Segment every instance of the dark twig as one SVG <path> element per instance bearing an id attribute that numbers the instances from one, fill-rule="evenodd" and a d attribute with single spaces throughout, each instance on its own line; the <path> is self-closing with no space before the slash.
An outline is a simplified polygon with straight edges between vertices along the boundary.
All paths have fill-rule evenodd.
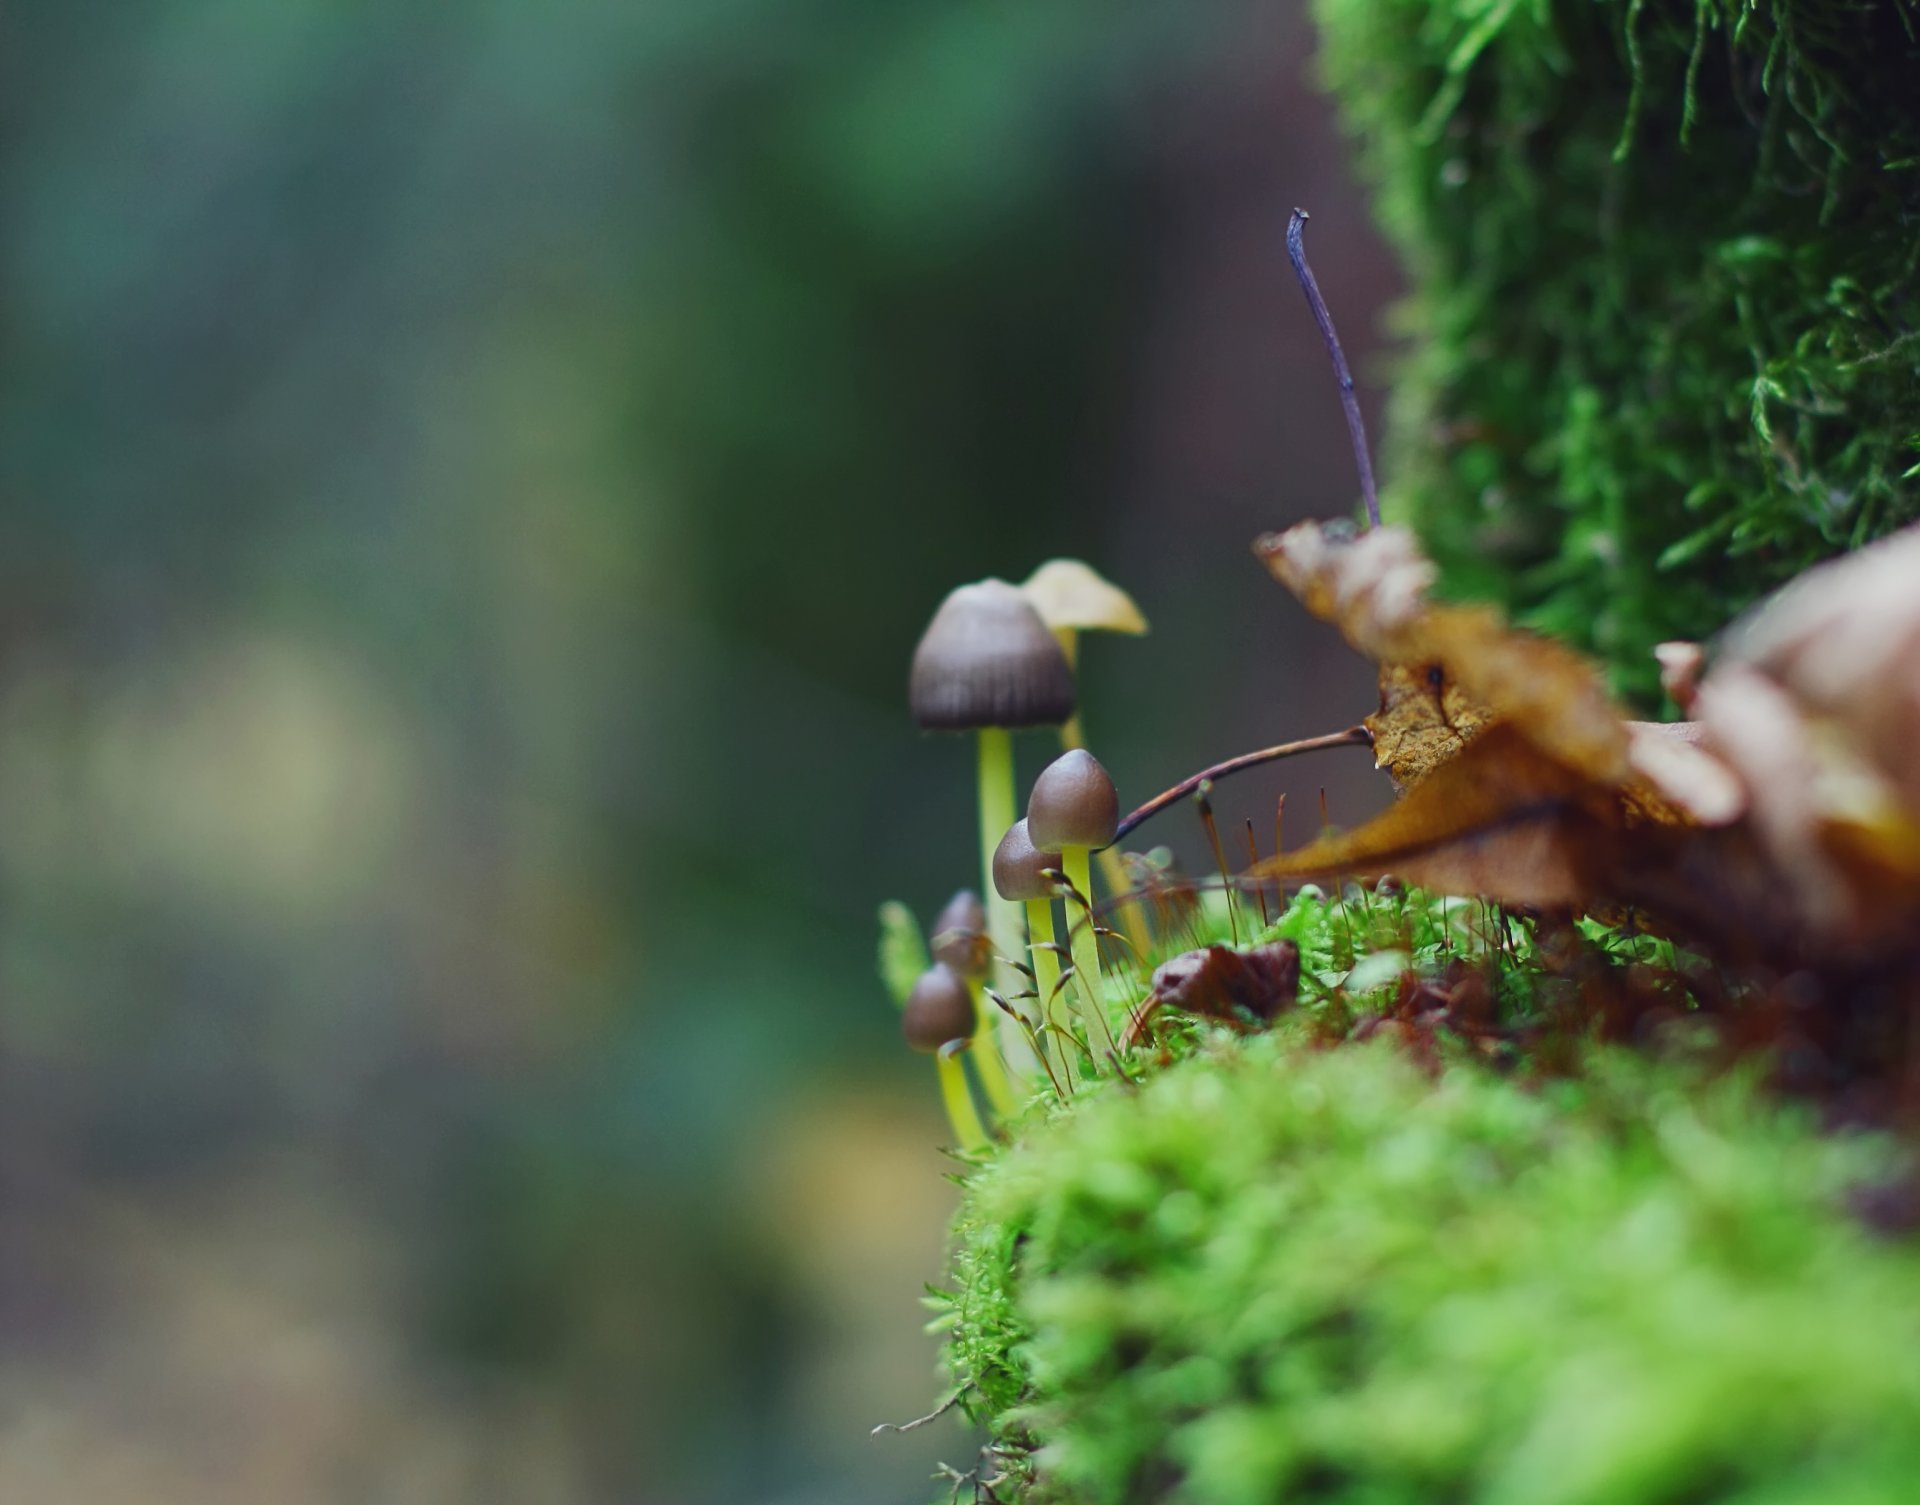
<path id="1" fill-rule="evenodd" d="M 1193 794 L 1202 784 L 1248 768 L 1302 754 L 1344 747 L 1372 745 L 1372 735 L 1363 724 L 1339 732 L 1277 745 L 1243 754 L 1203 769 L 1144 803 L 1119 822 L 1114 840 L 1121 840 L 1152 816 Z"/>
<path id="2" fill-rule="evenodd" d="M 973 1381 L 969 1381 L 932 1412 L 903 1424 L 879 1424 L 871 1429 L 870 1436 L 877 1436 L 883 1432 L 904 1433 L 912 1431 L 929 1424 L 943 1416 L 957 1406 L 974 1387 Z"/>
<path id="3" fill-rule="evenodd" d="M 1295 207 L 1290 217 L 1286 237 L 1288 253 L 1332 361 L 1340 389 L 1341 399 L 1352 442 L 1370 526 L 1378 527 L 1381 522 L 1376 487 L 1363 422 L 1353 379 L 1335 330 L 1331 315 L 1305 256 L 1302 237 L 1303 227 L 1309 217 L 1306 211 Z"/>

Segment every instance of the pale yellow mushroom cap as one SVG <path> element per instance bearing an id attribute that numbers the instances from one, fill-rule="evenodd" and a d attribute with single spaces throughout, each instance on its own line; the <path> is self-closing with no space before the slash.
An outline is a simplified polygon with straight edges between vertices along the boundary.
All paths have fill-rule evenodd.
<path id="1" fill-rule="evenodd" d="M 1053 632 L 1101 630 L 1136 635 L 1147 633 L 1149 625 L 1130 596 L 1080 560 L 1055 558 L 1040 565 L 1020 588 Z"/>

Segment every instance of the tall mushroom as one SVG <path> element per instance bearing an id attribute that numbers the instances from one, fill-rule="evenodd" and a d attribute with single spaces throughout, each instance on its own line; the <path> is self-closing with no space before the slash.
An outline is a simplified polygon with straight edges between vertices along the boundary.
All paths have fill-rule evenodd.
<path id="1" fill-rule="evenodd" d="M 1148 623 L 1131 597 L 1081 560 L 1057 558 L 1041 564 L 1020 587 L 1058 643 L 1070 666 L 1077 667 L 1078 634 L 1083 631 L 1105 631 L 1138 636 L 1148 632 Z M 1062 744 L 1067 750 L 1085 745 L 1078 713 L 1062 724 Z"/>
<path id="2" fill-rule="evenodd" d="M 1072 715 L 1075 704 L 1074 678 L 1066 656 L 1025 594 L 1003 580 L 989 579 L 954 589 L 940 606 L 918 644 L 912 664 L 909 699 L 914 719 L 923 729 L 977 732 L 980 849 L 986 890 L 991 893 L 993 852 L 1016 814 L 1011 729 L 1058 724 Z M 989 905 L 988 931 L 998 958 L 1016 957 L 1023 939 L 1018 906 L 997 897 Z M 1003 994 L 1014 990 L 1004 959 L 995 977 Z"/>
<path id="3" fill-rule="evenodd" d="M 1112 843 L 1119 819 L 1117 790 L 1104 767 L 1085 749 L 1074 749 L 1063 754 L 1043 771 L 1032 788 L 1026 825 L 1033 844 L 1061 852 L 1064 876 L 1086 906 L 1082 920 L 1069 923 L 1069 943 L 1076 973 L 1086 1005 L 1108 1031 L 1091 897 L 1090 851 Z"/>

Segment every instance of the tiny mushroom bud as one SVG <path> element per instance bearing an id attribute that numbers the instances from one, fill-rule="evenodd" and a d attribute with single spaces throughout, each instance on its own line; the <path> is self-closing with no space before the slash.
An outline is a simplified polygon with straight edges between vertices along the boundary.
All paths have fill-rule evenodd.
<path id="1" fill-rule="evenodd" d="M 935 962 L 915 983 L 902 1013 L 902 1033 L 907 1044 L 918 1052 L 933 1053 L 950 1040 L 970 1038 L 973 1033 L 975 1020 L 973 1000 L 964 980 L 947 965 Z"/>
<path id="2" fill-rule="evenodd" d="M 984 1091 L 997 1112 L 1008 1117 L 1018 1110 L 1018 1100 L 993 1036 L 981 989 L 994 960 L 993 945 L 987 933 L 987 914 L 977 893 L 964 889 L 956 893 L 935 919 L 930 947 L 932 957 L 966 981 L 976 1015 L 974 1059 Z"/>
<path id="3" fill-rule="evenodd" d="M 1055 891 L 1056 881 L 1047 875 L 1049 869 L 1058 871 L 1061 860 L 1059 852 L 1044 852 L 1035 847 L 1030 837 L 1028 820 L 1023 819 L 1009 826 L 993 854 L 992 875 L 996 891 L 1002 898 L 1015 901 L 1049 900 Z"/>
<path id="4" fill-rule="evenodd" d="M 1040 775 L 1033 786 L 1028 807 L 1028 824 L 1033 842 L 1065 852 L 1068 847 L 1099 848 L 1112 842 L 1119 818 L 1117 790 L 1109 774 L 1094 756 L 1083 749 L 1073 749 L 1053 761 Z"/>
<path id="5" fill-rule="evenodd" d="M 961 890 L 956 893 L 934 920 L 930 948 L 933 958 L 946 964 L 963 977 L 971 980 L 983 977 L 990 967 L 991 944 L 986 934 L 987 918 L 980 898 L 972 890 Z"/>
<path id="6" fill-rule="evenodd" d="M 960 1147 L 973 1151 L 986 1145 L 987 1135 L 971 1099 L 959 1054 L 967 1048 L 974 1029 L 975 1007 L 971 991 L 965 982 L 946 965 L 936 962 L 915 982 L 902 1012 L 902 1033 L 907 1044 L 914 1050 L 934 1055 L 944 1106 Z"/>

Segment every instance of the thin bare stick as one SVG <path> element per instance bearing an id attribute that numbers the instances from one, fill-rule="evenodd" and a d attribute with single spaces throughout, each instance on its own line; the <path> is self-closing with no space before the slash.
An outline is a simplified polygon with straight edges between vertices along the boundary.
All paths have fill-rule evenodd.
<path id="1" fill-rule="evenodd" d="M 927 1425 L 943 1416 L 960 1404 L 963 1399 L 975 1386 L 970 1380 L 932 1412 L 903 1424 L 879 1424 L 871 1429 L 869 1436 L 877 1436 L 884 1432 L 906 1433 Z"/>
<path id="2" fill-rule="evenodd" d="M 1204 782 L 1210 782 L 1251 767 L 1308 753 L 1336 748 L 1372 745 L 1372 734 L 1363 724 L 1339 732 L 1277 745 L 1236 756 L 1197 772 L 1144 803 L 1118 823 L 1114 840 L 1121 840 L 1148 819 L 1170 806 L 1187 798 Z"/>
<path id="3" fill-rule="evenodd" d="M 1239 943 L 1238 909 L 1234 879 L 1226 858 L 1211 805 L 1210 795 L 1212 787 L 1211 779 L 1201 783 L 1195 791 L 1194 800 L 1213 852 L 1226 896 L 1231 938 L 1236 947 Z"/>
<path id="4" fill-rule="evenodd" d="M 1353 379 L 1335 330 L 1331 315 L 1306 258 L 1303 245 L 1303 227 L 1309 216 L 1303 209 L 1295 208 L 1290 216 L 1286 239 L 1289 256 L 1332 361 L 1340 390 L 1341 400 L 1351 439 L 1370 526 L 1380 526 L 1379 505 L 1364 426 Z"/>

